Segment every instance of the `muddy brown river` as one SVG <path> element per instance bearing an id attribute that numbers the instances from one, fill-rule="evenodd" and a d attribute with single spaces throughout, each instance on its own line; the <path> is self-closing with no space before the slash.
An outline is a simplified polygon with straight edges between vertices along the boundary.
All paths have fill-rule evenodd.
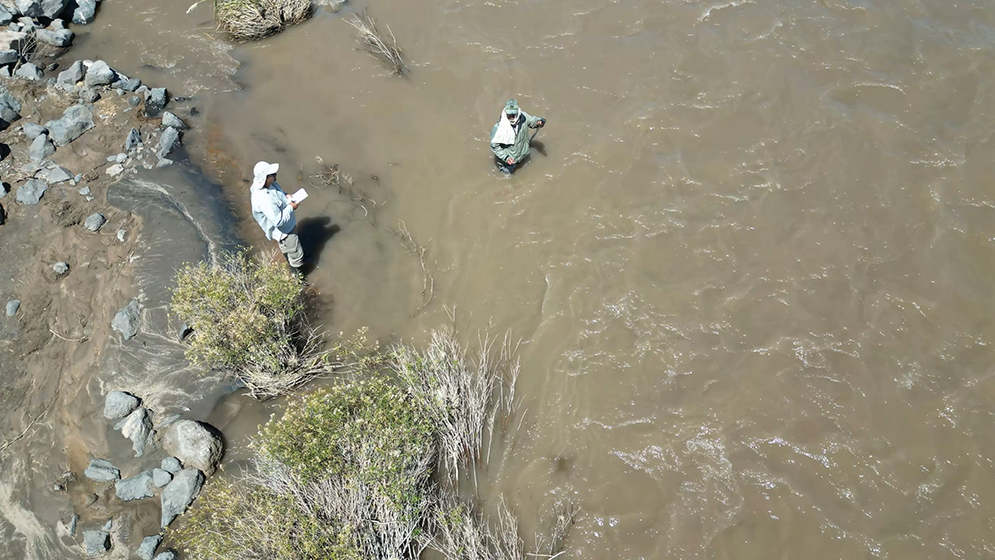
<path id="1" fill-rule="evenodd" d="M 506 496 L 530 536 L 546 505 L 571 496 L 582 509 L 567 546 L 573 558 L 738 558 L 995 558 L 995 295 L 995 52 L 995 10 L 984 0 L 610 0 L 375 1 L 317 13 L 310 22 L 264 41 L 234 47 L 217 37 L 208 2 L 187 13 L 187 2 L 104 0 L 94 25 L 81 28 L 72 57 L 104 59 L 196 102 L 202 113 L 185 142 L 195 160 L 217 174 L 244 217 L 250 168 L 257 159 L 281 162 L 280 182 L 288 192 L 305 186 L 312 195 L 297 212 L 306 246 L 318 261 L 310 281 L 326 297 L 330 331 L 367 327 L 378 339 L 423 341 L 428 330 L 449 322 L 448 305 L 468 341 L 486 326 L 521 337 L 523 423 L 513 451 L 495 455 L 486 475 L 485 500 Z M 509 97 L 549 122 L 529 163 L 511 177 L 495 171 L 488 146 L 489 130 Z M 394 32 L 409 61 L 410 76 L 396 79 L 361 51 L 342 16 L 364 7 Z M 221 402 L 233 449 L 268 415 L 257 406 Z M 316 182 L 317 156 L 350 177 L 337 188 Z M 402 241 L 403 230 L 424 250 L 424 264 Z M 254 222 L 242 234 L 262 244 Z"/>

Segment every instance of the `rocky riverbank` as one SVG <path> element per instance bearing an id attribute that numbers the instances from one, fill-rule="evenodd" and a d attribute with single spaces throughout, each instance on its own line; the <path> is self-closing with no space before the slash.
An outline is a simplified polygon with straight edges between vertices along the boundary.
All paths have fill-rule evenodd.
<path id="1" fill-rule="evenodd" d="M 223 388 L 216 378 L 188 372 L 178 340 L 184 329 L 172 323 L 165 310 L 172 271 L 183 262 L 208 257 L 231 238 L 221 232 L 213 190 L 185 170 L 170 171 L 183 158 L 182 137 L 198 116 L 192 102 L 129 76 L 126 71 L 102 60 L 73 60 L 68 51 L 74 38 L 68 19 L 80 24 L 91 22 L 98 6 L 91 0 L 0 1 L 0 62 L 0 302 L 5 306 L 0 318 L 0 511 L 0 558 L 132 557 L 162 560 L 178 558 L 173 550 L 157 552 L 163 529 L 185 510 L 219 462 L 224 446 L 219 431 L 201 421 Z M 198 408 L 194 395 L 211 403 Z"/>

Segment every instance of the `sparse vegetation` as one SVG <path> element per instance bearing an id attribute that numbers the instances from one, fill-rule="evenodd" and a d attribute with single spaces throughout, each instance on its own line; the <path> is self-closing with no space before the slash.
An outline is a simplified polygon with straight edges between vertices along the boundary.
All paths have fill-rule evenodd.
<path id="1" fill-rule="evenodd" d="M 238 40 L 253 40 L 262 38 L 282 31 L 285 27 L 303 22 L 312 15 L 313 7 L 311 0 L 214 0 L 214 18 L 219 28 Z"/>
<path id="2" fill-rule="evenodd" d="M 401 50 L 398 46 L 396 39 L 387 25 L 387 32 L 389 39 L 378 30 L 375 19 L 365 9 L 346 21 L 357 31 L 359 42 L 367 52 L 390 68 L 393 74 L 400 76 L 405 74 L 407 67 Z"/>

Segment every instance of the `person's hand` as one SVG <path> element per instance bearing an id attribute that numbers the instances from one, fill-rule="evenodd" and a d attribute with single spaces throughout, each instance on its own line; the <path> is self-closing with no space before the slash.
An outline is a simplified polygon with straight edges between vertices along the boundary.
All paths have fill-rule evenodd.
<path id="1" fill-rule="evenodd" d="M 510 165 L 513 165 L 514 163 L 514 159 L 510 156 L 506 159 L 506 163 Z"/>
<path id="2" fill-rule="evenodd" d="M 546 120 L 543 118 L 541 118 L 538 123 L 538 127 L 541 128 L 545 126 Z"/>
<path id="3" fill-rule="evenodd" d="M 295 210 L 297 209 L 299 204 L 295 202 L 290 202 L 290 204 L 291 208 Z"/>

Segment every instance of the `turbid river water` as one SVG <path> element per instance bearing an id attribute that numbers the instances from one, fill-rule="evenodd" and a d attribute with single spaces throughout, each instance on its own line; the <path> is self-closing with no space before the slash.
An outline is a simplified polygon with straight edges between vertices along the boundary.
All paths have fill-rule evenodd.
<path id="1" fill-rule="evenodd" d="M 449 321 L 443 305 L 454 306 L 464 335 L 488 325 L 522 336 L 520 393 L 527 413 L 515 452 L 491 465 L 489 496 L 505 495 L 529 532 L 548 502 L 571 495 L 582 509 L 567 548 L 575 558 L 995 558 L 995 351 L 995 297 L 995 140 L 995 10 L 984 0 L 717 0 L 373 1 L 368 9 L 395 34 L 410 62 L 410 76 L 395 79 L 357 48 L 343 15 L 320 10 L 312 21 L 262 42 L 233 47 L 215 38 L 208 2 L 186 13 L 187 4 L 157 0 L 105 1 L 94 25 L 81 29 L 74 57 L 102 57 L 180 95 L 192 95 L 202 111 L 185 143 L 220 175 L 229 196 L 244 213 L 248 172 L 258 158 L 282 163 L 282 186 L 312 192 L 297 214 L 318 265 L 310 279 L 329 303 L 328 328 L 347 331 L 366 325 L 382 340 L 422 340 L 426 331 Z M 509 96 L 548 121 L 531 162 L 510 178 L 495 172 L 487 134 Z M 353 177 L 351 192 L 307 185 L 317 156 Z M 250 433 L 261 414 L 231 412 L 230 434 Z M 399 220 L 425 252 L 425 266 L 399 242 Z M 251 222 L 244 235 L 261 242 Z"/>

